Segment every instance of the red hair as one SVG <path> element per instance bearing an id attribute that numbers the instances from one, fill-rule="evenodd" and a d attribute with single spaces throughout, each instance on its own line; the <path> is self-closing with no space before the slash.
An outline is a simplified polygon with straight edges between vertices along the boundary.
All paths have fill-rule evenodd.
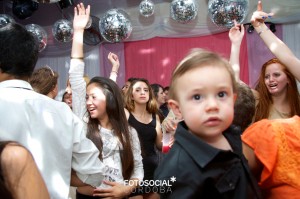
<path id="1" fill-rule="evenodd" d="M 295 115 L 300 115 L 300 106 L 299 93 L 298 93 L 296 80 L 295 78 L 287 68 L 287 67 L 280 62 L 277 58 L 273 58 L 265 63 L 262 67 L 260 75 L 258 81 L 256 85 L 255 90 L 257 90 L 259 94 L 259 101 L 256 107 L 255 115 L 254 118 L 254 122 L 259 121 L 259 120 L 268 118 L 270 113 L 270 108 L 273 103 L 273 101 L 272 97 L 267 88 L 265 84 L 265 74 L 267 66 L 274 63 L 279 63 L 282 67 L 283 72 L 286 74 L 289 81 L 289 83 L 287 86 L 287 90 L 288 102 L 290 109 L 290 115 L 291 117 Z"/>

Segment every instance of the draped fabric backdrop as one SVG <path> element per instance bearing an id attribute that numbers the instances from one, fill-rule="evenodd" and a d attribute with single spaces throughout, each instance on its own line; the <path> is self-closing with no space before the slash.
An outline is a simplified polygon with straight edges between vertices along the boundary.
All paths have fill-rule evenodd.
<path id="1" fill-rule="evenodd" d="M 199 37 L 185 38 L 159 38 L 159 37 L 143 41 L 127 42 L 125 44 L 125 50 L 126 80 L 130 77 L 142 77 L 148 79 L 150 83 L 158 83 L 164 86 L 169 86 L 171 74 L 173 70 L 181 59 L 193 48 L 201 48 L 220 53 L 223 56 L 228 59 L 230 54 L 231 43 L 228 37 L 228 32 L 224 32 L 217 34 Z M 247 83 L 248 83 L 248 73 L 247 50 L 245 40 L 244 38 L 241 50 L 241 79 Z"/>
<path id="2" fill-rule="evenodd" d="M 70 61 L 70 49 L 68 55 L 62 56 L 41 56 L 40 54 L 38 61 L 36 65 L 36 69 L 44 66 L 47 65 L 50 67 L 59 74 L 58 84 L 59 90 L 58 96 L 55 99 L 61 101 L 63 93 L 64 93 L 66 86 L 68 78 L 68 74 Z M 86 64 L 85 70 L 85 74 L 91 77 L 97 76 L 101 75 L 100 70 L 99 53 L 99 49 L 97 46 L 96 48 L 92 48 L 88 50 L 90 51 L 85 51 L 85 58 L 84 60 Z"/>
<path id="3" fill-rule="evenodd" d="M 86 67 L 85 72 L 89 77 L 100 76 L 108 77 L 112 67 L 107 59 L 108 52 L 114 52 L 119 56 L 120 62 L 120 68 L 117 81 L 118 85 L 122 87 L 126 79 L 130 77 L 144 77 L 149 79 L 150 83 L 159 83 L 166 87 L 169 83 L 172 71 L 176 65 L 188 52 L 192 48 L 199 47 L 214 51 L 222 54 L 225 58 L 229 58 L 230 50 L 230 42 L 228 36 L 228 31 L 211 35 L 186 38 L 164 38 L 158 37 L 146 40 L 111 44 L 107 42 L 97 46 L 84 46 Z M 265 46 L 263 42 L 259 37 L 256 32 L 250 34 L 246 32 L 242 45 L 240 57 L 241 69 L 241 79 L 253 87 L 258 77 L 262 64 L 274 56 L 270 52 Z M 68 75 L 71 46 L 69 42 L 64 54 L 55 56 L 54 48 L 45 49 L 40 55 L 37 65 L 37 68 L 48 64 L 51 68 L 59 73 L 59 88 L 60 92 L 57 99 L 61 101 L 61 96 L 66 86 Z M 289 46 L 296 56 L 300 57 L 300 46 L 299 48 L 300 38 L 298 32 L 300 32 L 300 23 L 298 24 L 276 25 L 276 34 L 280 38 Z"/>
<path id="4" fill-rule="evenodd" d="M 296 24 L 288 24 L 283 26 L 283 40 L 289 47 L 300 60 L 300 34 L 299 36 L 300 28 L 300 23 Z M 298 86 L 298 90 L 300 94 L 300 82 L 297 82 Z"/>
<path id="5" fill-rule="evenodd" d="M 100 46 L 100 52 L 99 56 L 100 58 L 100 62 L 103 67 L 101 67 L 100 72 L 104 77 L 109 77 L 112 67 L 109 61 L 108 60 L 108 56 L 109 52 L 113 52 L 114 53 L 118 56 L 120 63 L 120 67 L 118 73 L 117 82 L 119 86 L 123 85 L 125 80 L 125 66 L 124 47 L 124 43 L 118 43 L 114 44 L 106 43 Z"/>
<path id="6" fill-rule="evenodd" d="M 266 46 L 262 39 L 260 37 L 256 32 L 256 31 L 251 32 L 253 33 L 247 33 L 246 31 L 247 37 L 248 58 L 249 68 L 249 85 L 253 88 L 260 74 L 261 68 L 263 64 L 269 60 L 269 59 L 274 58 L 274 56 Z M 276 25 L 276 30 L 275 35 L 282 40 L 282 26 L 280 25 Z"/>

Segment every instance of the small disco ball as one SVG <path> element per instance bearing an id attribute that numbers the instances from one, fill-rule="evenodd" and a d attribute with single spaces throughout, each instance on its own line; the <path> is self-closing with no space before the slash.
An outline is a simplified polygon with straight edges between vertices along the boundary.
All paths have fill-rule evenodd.
<path id="1" fill-rule="evenodd" d="M 0 28 L 5 26 L 10 23 L 14 23 L 15 21 L 11 16 L 4 14 L 0 14 Z"/>
<path id="2" fill-rule="evenodd" d="M 143 0 L 139 5 L 139 11 L 142 16 L 147 17 L 152 16 L 154 13 L 154 3 L 150 0 Z"/>
<path id="3" fill-rule="evenodd" d="M 234 26 L 234 19 L 239 24 L 243 22 L 248 13 L 249 4 L 249 0 L 209 0 L 208 5 L 208 12 L 211 19 L 214 24 L 221 27 L 225 27 L 229 29 Z"/>
<path id="4" fill-rule="evenodd" d="M 112 9 L 108 11 L 104 14 L 104 16 L 100 19 L 99 26 L 100 32 L 103 38 L 107 41 L 113 43 L 119 42 L 123 41 L 129 37 L 132 31 L 132 25 L 128 15 L 126 12 L 120 9 Z"/>
<path id="5" fill-rule="evenodd" d="M 25 26 L 26 29 L 33 34 L 39 43 L 39 52 L 41 52 L 46 48 L 47 44 L 47 32 L 40 26 L 36 24 L 29 24 Z"/>
<path id="6" fill-rule="evenodd" d="M 57 21 L 56 21 L 54 25 L 52 27 L 52 32 L 55 39 L 60 42 L 70 42 L 72 40 L 73 34 L 73 30 L 72 23 L 68 20 L 62 19 Z"/>
<path id="7" fill-rule="evenodd" d="M 181 23 L 186 23 L 196 18 L 198 10 L 198 7 L 195 1 L 193 0 L 174 0 L 171 2 L 170 9 L 171 17 L 172 19 Z"/>

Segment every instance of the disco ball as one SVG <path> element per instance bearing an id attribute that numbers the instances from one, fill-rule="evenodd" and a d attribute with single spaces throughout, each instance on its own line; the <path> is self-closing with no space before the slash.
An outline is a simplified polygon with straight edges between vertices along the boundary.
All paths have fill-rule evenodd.
<path id="1" fill-rule="evenodd" d="M 4 14 L 0 14 L 0 28 L 5 26 L 10 23 L 14 23 L 15 21 L 11 16 Z"/>
<path id="2" fill-rule="evenodd" d="M 29 0 L 14 0 L 12 6 L 12 11 L 15 16 L 20 19 L 26 19 L 32 16 L 33 13 L 37 10 L 38 10 L 39 4 L 36 2 Z"/>
<path id="3" fill-rule="evenodd" d="M 39 43 L 39 52 L 41 52 L 46 48 L 47 44 L 47 33 L 41 26 L 34 24 L 29 24 L 25 26 L 26 29 L 33 34 Z"/>
<path id="4" fill-rule="evenodd" d="M 132 31 L 132 27 L 128 14 L 124 11 L 120 9 L 112 9 L 108 11 L 104 14 L 104 16 L 100 19 L 99 26 L 100 32 L 103 38 L 107 41 L 113 43 L 119 42 L 123 41 L 129 37 Z"/>
<path id="5" fill-rule="evenodd" d="M 198 7 L 195 1 L 193 0 L 174 0 L 171 2 L 170 9 L 171 17 L 172 19 L 181 23 L 186 23 L 196 18 L 198 10 Z"/>
<path id="6" fill-rule="evenodd" d="M 154 13 L 154 3 L 150 0 L 143 0 L 139 5 L 139 11 L 142 16 L 147 17 L 152 16 Z"/>
<path id="7" fill-rule="evenodd" d="M 72 23 L 70 21 L 63 19 L 56 21 L 54 25 L 52 27 L 52 32 L 55 39 L 60 42 L 70 42 L 72 40 L 73 34 L 73 30 Z"/>
<path id="8" fill-rule="evenodd" d="M 61 0 L 31 0 L 39 3 L 56 3 L 60 1 Z"/>
<path id="9" fill-rule="evenodd" d="M 91 16 L 90 16 L 88 21 L 85 27 L 85 29 L 86 29 L 90 28 L 92 24 L 92 20 Z"/>
<path id="10" fill-rule="evenodd" d="M 225 27 L 229 29 L 234 26 L 234 20 L 236 20 L 239 24 L 243 22 L 248 13 L 249 4 L 249 0 L 209 0 L 208 5 L 208 10 L 209 16 L 214 24 L 221 27 Z"/>

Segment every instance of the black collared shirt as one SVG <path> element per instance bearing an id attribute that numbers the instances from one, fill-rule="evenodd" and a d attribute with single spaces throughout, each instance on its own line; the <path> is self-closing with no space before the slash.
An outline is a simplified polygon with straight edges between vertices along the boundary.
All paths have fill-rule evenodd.
<path id="1" fill-rule="evenodd" d="M 188 131 L 184 122 L 181 122 L 178 126 L 175 136 L 175 142 L 171 149 L 157 169 L 155 173 L 155 179 L 160 181 L 167 180 L 171 180 L 171 177 L 175 177 L 177 180 L 170 184 L 165 184 L 159 191 L 161 198 L 167 198 L 186 199 L 188 198 L 195 199 L 199 198 L 204 199 L 241 199 L 260 198 L 260 193 L 257 183 L 251 174 L 246 160 L 242 153 L 242 147 L 240 133 L 230 126 L 223 134 L 231 146 L 233 151 L 226 151 L 215 148 L 209 145 Z"/>

